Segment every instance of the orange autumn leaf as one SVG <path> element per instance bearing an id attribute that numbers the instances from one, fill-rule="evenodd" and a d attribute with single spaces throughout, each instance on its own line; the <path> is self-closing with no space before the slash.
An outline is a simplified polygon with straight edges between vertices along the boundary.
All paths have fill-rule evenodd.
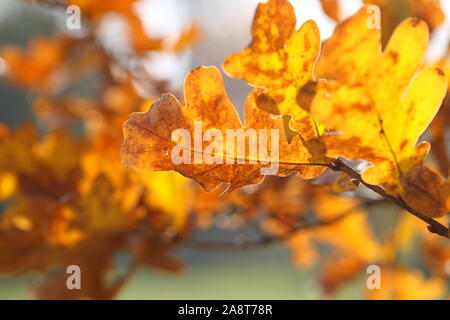
<path id="1" fill-rule="evenodd" d="M 418 166 L 413 168 L 404 174 L 401 175 L 401 182 L 403 189 L 402 197 L 412 208 L 430 217 L 440 217 L 450 212 L 450 181 L 446 180 L 436 173 L 425 166 Z"/>
<path id="2" fill-rule="evenodd" d="M 450 173 L 450 160 L 447 151 L 447 132 L 450 116 L 450 80 L 446 97 L 437 115 L 432 122 L 430 126 L 430 131 L 432 135 L 431 144 L 433 153 L 436 157 L 439 165 L 440 172 L 446 176 Z M 448 79 L 450 79 L 450 53 L 447 52 L 446 56 L 438 60 L 435 65 L 443 70 L 446 74 Z"/>
<path id="3" fill-rule="evenodd" d="M 307 140 L 320 135 L 323 131 L 307 111 L 309 107 L 308 102 L 314 89 L 314 84 L 307 84 L 314 80 L 313 69 L 320 50 L 320 34 L 315 21 L 309 20 L 296 30 L 296 17 L 292 5 L 286 0 L 270 0 L 258 5 L 253 22 L 252 31 L 252 42 L 247 48 L 226 58 L 223 64 L 224 71 L 232 77 L 243 79 L 253 86 L 266 88 L 258 97 L 257 103 L 260 107 L 274 114 L 289 114 L 293 116 L 291 126 Z"/>
<path id="4" fill-rule="evenodd" d="M 363 172 L 363 178 L 367 183 L 383 186 L 389 193 L 402 194 L 400 175 L 422 163 L 429 150 L 429 144 L 425 142 L 417 144 L 418 139 L 436 114 L 445 95 L 447 84 L 445 75 L 440 69 L 429 68 L 419 71 L 428 43 L 428 31 L 425 23 L 412 19 L 407 19 L 396 29 L 384 51 L 381 50 L 380 31 L 367 26 L 368 13 L 365 7 L 356 14 L 340 24 L 324 46 L 323 53 L 317 65 L 318 76 L 329 79 L 329 82 L 321 81 L 311 109 L 314 116 L 334 130 L 342 133 L 342 138 L 353 137 L 356 147 L 348 148 L 342 147 L 338 154 L 349 159 L 362 159 L 371 161 L 374 165 Z M 372 154 L 365 153 L 372 148 Z"/>
<path id="5" fill-rule="evenodd" d="M 322 173 L 324 169 L 311 164 L 325 164 L 327 160 L 322 155 L 310 153 L 307 147 L 295 136 L 289 145 L 285 137 L 282 117 L 274 118 L 268 113 L 255 106 L 254 98 L 256 91 L 249 95 L 245 108 L 245 127 L 243 126 L 235 109 L 227 97 L 220 72 L 214 67 L 201 67 L 191 71 L 185 79 L 185 104 L 184 108 L 173 95 L 164 95 L 145 113 L 133 113 L 124 126 L 125 141 L 122 147 L 122 161 L 125 166 L 140 171 L 163 171 L 174 170 L 197 181 L 207 190 L 211 190 L 223 183 L 231 183 L 230 190 L 246 185 L 260 183 L 264 177 L 262 169 L 274 165 L 278 167 L 276 174 L 283 175 L 294 173 L 305 178 L 312 178 Z M 240 130 L 243 134 L 245 129 L 250 129 L 250 134 L 253 138 L 248 143 L 244 139 L 245 149 L 240 151 L 235 146 L 234 140 L 225 141 L 225 137 L 230 134 L 230 130 Z M 260 144 L 260 153 L 253 152 L 250 142 L 257 143 L 263 141 L 258 135 L 266 138 L 266 145 Z M 178 129 L 183 129 L 185 134 L 174 138 L 174 133 Z M 278 159 L 274 159 L 276 149 L 278 149 Z M 183 158 L 174 162 L 174 156 Z M 205 139 L 203 133 L 212 135 Z"/>
<path id="6" fill-rule="evenodd" d="M 75 39 L 66 37 L 54 38 L 37 37 L 32 40 L 27 50 L 25 51 L 14 46 L 4 46 L 0 52 L 0 57 L 4 59 L 7 65 L 7 76 L 10 81 L 19 86 L 27 88 L 36 88 L 44 90 L 52 90 L 56 88 L 58 84 L 58 79 L 55 74 L 56 69 L 61 66 L 71 46 L 75 43 Z"/>

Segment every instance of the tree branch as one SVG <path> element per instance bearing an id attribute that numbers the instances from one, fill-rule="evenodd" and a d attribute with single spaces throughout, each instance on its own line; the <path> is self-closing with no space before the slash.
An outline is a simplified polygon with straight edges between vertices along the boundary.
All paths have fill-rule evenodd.
<path id="1" fill-rule="evenodd" d="M 358 205 L 338 216 L 327 220 L 318 220 L 302 224 L 292 228 L 282 235 L 276 236 L 265 236 L 258 240 L 233 243 L 227 242 L 204 242 L 195 240 L 185 241 L 183 244 L 189 247 L 201 250 L 230 250 L 255 249 L 267 246 L 275 243 L 284 241 L 300 231 L 308 229 L 308 230 L 327 225 L 330 225 L 339 221 L 351 214 L 360 206 Z"/>
<path id="2" fill-rule="evenodd" d="M 427 227 L 430 232 L 437 234 L 446 238 L 450 238 L 449 233 L 449 229 L 437 221 L 418 212 L 405 203 L 405 202 L 401 197 L 397 197 L 386 193 L 385 190 L 378 186 L 369 184 L 364 181 L 359 173 L 354 170 L 339 159 L 337 159 L 327 167 L 334 171 L 339 171 L 343 172 L 347 174 L 369 189 L 373 191 L 383 197 L 393 202 L 405 210 L 423 221 L 429 225 Z"/>

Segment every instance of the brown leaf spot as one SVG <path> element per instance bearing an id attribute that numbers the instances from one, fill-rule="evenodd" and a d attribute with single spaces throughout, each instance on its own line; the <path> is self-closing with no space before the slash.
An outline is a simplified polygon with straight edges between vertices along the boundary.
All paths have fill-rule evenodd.
<path id="1" fill-rule="evenodd" d="M 442 70 L 438 68 L 435 69 L 439 76 L 444 76 L 442 77 L 446 76 L 445 72 Z"/>
<path id="2" fill-rule="evenodd" d="M 309 112 L 311 104 L 316 93 L 317 87 L 317 83 L 312 81 L 310 81 L 298 91 L 296 98 L 297 104 L 303 108 L 305 110 Z"/>
<path id="3" fill-rule="evenodd" d="M 304 37 L 304 41 L 305 51 L 308 51 L 311 47 L 310 41 L 309 40 L 308 35 L 305 34 Z"/>
<path id="4" fill-rule="evenodd" d="M 402 140 L 402 141 L 400 145 L 400 149 L 403 150 L 406 146 L 408 142 L 408 141 L 409 140 L 406 139 Z"/>
<path id="5" fill-rule="evenodd" d="M 394 64 L 397 64 L 399 59 L 399 56 L 397 52 L 393 51 L 389 51 L 388 53 L 390 58 L 393 60 Z"/>
<path id="6" fill-rule="evenodd" d="M 257 96 L 255 101 L 257 106 L 261 109 L 273 114 L 279 115 L 280 113 L 277 104 L 274 99 L 267 94 L 266 93 L 262 93 Z"/>

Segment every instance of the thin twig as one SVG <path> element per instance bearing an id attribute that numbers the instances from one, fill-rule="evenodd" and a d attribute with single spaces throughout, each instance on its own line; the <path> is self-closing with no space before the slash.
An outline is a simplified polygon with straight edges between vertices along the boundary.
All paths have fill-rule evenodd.
<path id="1" fill-rule="evenodd" d="M 296 227 L 291 228 L 288 232 L 278 236 L 265 236 L 258 240 L 239 242 L 234 243 L 226 242 L 207 242 L 192 240 L 183 243 L 183 245 L 200 250 L 232 250 L 255 249 L 267 246 L 276 243 L 285 241 L 296 234 L 297 232 L 308 229 L 309 230 L 319 227 L 333 224 L 356 212 L 355 210 L 361 206 L 357 205 L 339 216 L 326 220 L 318 220 L 302 224 Z"/>
<path id="2" fill-rule="evenodd" d="M 408 212 L 412 214 L 423 221 L 429 225 L 427 227 L 430 232 L 437 234 L 446 238 L 450 238 L 449 233 L 449 229 L 437 221 L 420 213 L 409 206 L 405 202 L 402 198 L 386 193 L 384 189 L 379 186 L 366 183 L 362 178 L 361 175 L 343 162 L 338 159 L 328 166 L 331 170 L 336 171 L 340 171 L 345 173 L 369 189 L 375 192 L 381 196 L 393 202 Z"/>

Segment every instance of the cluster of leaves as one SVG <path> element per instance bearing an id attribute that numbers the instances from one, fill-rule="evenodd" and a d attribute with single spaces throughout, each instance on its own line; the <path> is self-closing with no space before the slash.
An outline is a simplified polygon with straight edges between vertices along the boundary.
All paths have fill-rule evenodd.
<path id="1" fill-rule="evenodd" d="M 151 38 L 143 31 L 141 22 L 132 9 L 135 1 L 73 1 L 57 3 L 64 8 L 72 3 L 79 6 L 85 19 L 83 28 L 86 32 L 77 37 L 64 34 L 53 37 L 38 37 L 33 39 L 26 51 L 12 46 L 3 47 L 0 54 L 7 64 L 9 81 L 33 94 L 33 109 L 44 130 L 38 131 L 35 124 L 25 124 L 14 130 L 2 125 L 0 143 L 2 156 L 0 174 L 0 196 L 4 205 L 0 229 L 0 271 L 11 274 L 33 270 L 45 273 L 46 277 L 33 289 L 38 298 L 113 298 L 137 267 L 145 266 L 173 271 L 180 270 L 183 264 L 170 253 L 176 239 L 193 228 L 186 219 L 196 203 L 194 189 L 186 179 L 172 173 L 160 173 L 138 175 L 122 167 L 118 153 L 123 139 L 122 126 L 130 112 L 139 111 L 151 101 L 151 96 L 165 90 L 166 84 L 131 70 L 122 57 L 105 48 L 96 32 L 105 14 L 114 13 L 123 16 L 129 27 L 131 42 L 130 54 L 136 61 L 143 61 L 147 52 L 164 51 L 177 52 L 191 45 L 196 39 L 197 27 L 191 27 L 181 33 L 178 39 L 171 42 Z M 65 282 L 67 265 L 79 265 L 83 273 L 83 290 L 67 290 Z M 108 274 L 116 269 L 116 255 L 125 251 L 129 257 L 129 265 L 126 271 L 108 278 Z M 94 75 L 99 88 L 82 96 L 72 89 Z M 135 87 L 140 83 L 148 89 L 148 98 L 137 95 Z M 77 134 L 67 129 L 82 124 Z"/>
<path id="2" fill-rule="evenodd" d="M 444 297 L 447 293 L 449 246 L 446 214 L 450 209 L 450 183 L 443 177 L 448 174 L 449 164 L 445 143 L 449 122 L 450 103 L 446 99 L 438 114 L 442 100 L 449 90 L 444 73 L 438 68 L 425 65 L 423 60 L 428 44 L 428 28 L 425 22 L 409 18 L 398 26 L 383 47 L 381 30 L 367 28 L 368 13 L 367 6 L 338 24 L 332 37 L 322 44 L 316 22 L 308 21 L 296 30 L 296 15 L 288 0 L 270 0 L 258 5 L 253 23 L 251 45 L 224 60 L 224 70 L 232 77 L 243 79 L 255 88 L 247 96 L 242 123 L 224 88 L 220 71 L 214 67 L 197 67 L 186 76 L 183 97 L 162 93 L 169 90 L 167 82 L 154 79 L 143 71 L 147 52 L 179 52 L 195 43 L 198 32 L 195 26 L 189 27 L 174 41 L 149 37 L 133 9 L 136 0 L 69 0 L 44 3 L 54 6 L 79 5 L 85 20 L 83 35 L 34 38 L 26 52 L 13 46 L 3 48 L 0 54 L 7 64 L 9 81 L 33 93 L 34 112 L 45 130 L 39 133 L 35 125 L 26 124 L 16 129 L 0 126 L 0 197 L 5 208 L 0 221 L 0 272 L 12 274 L 28 271 L 40 271 L 45 277 L 33 289 L 38 298 L 113 298 L 137 268 L 146 267 L 175 271 L 182 269 L 182 263 L 172 254 L 175 248 L 186 245 L 200 249 L 247 249 L 282 242 L 292 249 L 294 264 L 302 269 L 322 264 L 320 282 L 325 292 L 331 293 L 357 277 L 372 263 L 382 266 L 383 290 L 367 291 L 368 298 L 400 299 L 404 298 L 431 299 Z M 170 135 L 177 127 L 192 130 L 196 120 L 201 121 L 204 129 L 277 129 L 281 131 L 279 177 L 264 177 L 259 173 L 264 164 L 174 164 L 169 157 L 176 143 Z M 206 243 L 195 240 L 195 231 L 211 226 L 216 214 L 225 212 L 232 217 L 233 227 L 255 226 L 260 240 L 232 243 Z M 112 12 L 121 16 L 128 26 L 130 47 L 125 58 L 105 48 L 97 32 L 105 15 Z M 387 231 L 375 232 L 367 214 L 388 209 L 406 210 Z M 74 263 L 83 269 L 83 290 L 67 290 L 65 268 Z M 420 1 L 410 1 L 413 15 L 423 17 L 432 28 L 438 25 L 439 13 L 432 14 Z M 100 85 L 87 97 L 69 91 L 93 73 Z M 401 256 L 410 252 L 419 253 L 428 275 L 400 260 Z M 117 272 L 114 258 L 122 252 L 130 258 L 125 272 Z M 431 145 L 417 142 L 433 119 L 429 132 L 433 155 L 423 164 Z M 322 1 L 328 14 L 338 20 L 337 1 Z M 383 1 L 381 8 L 398 18 L 391 1 Z M 449 70 L 449 58 L 437 63 L 445 71 Z M 74 124 L 82 126 L 81 135 L 68 130 Z M 130 113 L 124 127 L 125 141 L 122 146 L 122 164 L 119 155 L 123 139 L 122 126 Z M 141 174 L 124 168 L 123 164 L 138 171 L 162 171 Z M 374 220 L 384 221 L 381 211 Z M 367 187 L 379 195 L 367 194 Z"/>

